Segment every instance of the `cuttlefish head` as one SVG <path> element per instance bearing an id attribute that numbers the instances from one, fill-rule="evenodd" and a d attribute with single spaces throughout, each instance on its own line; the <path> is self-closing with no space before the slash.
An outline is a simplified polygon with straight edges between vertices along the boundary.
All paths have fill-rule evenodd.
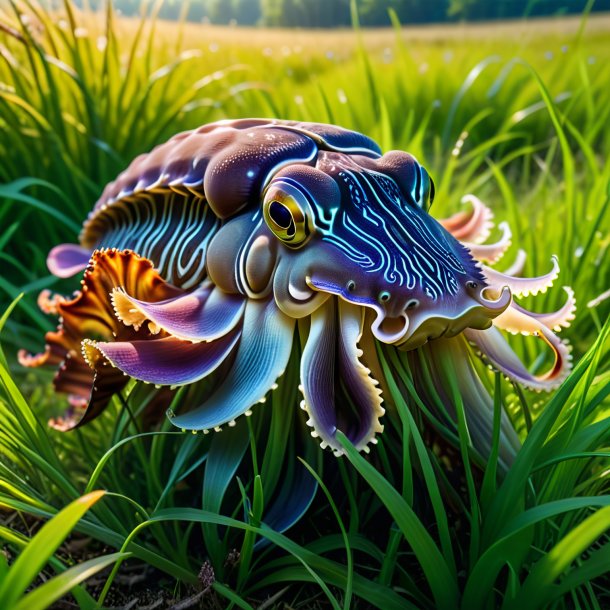
<path id="1" fill-rule="evenodd" d="M 278 172 L 270 182 L 264 195 L 263 212 L 268 228 L 286 246 L 275 276 L 275 296 L 279 307 L 292 318 L 309 315 L 332 294 L 354 305 L 374 310 L 371 332 L 379 341 L 411 349 L 439 336 L 454 336 L 466 328 L 485 329 L 510 305 L 511 295 L 508 288 L 492 288 L 487 285 L 478 263 L 466 249 L 427 212 L 434 196 L 434 186 L 425 169 L 410 154 L 394 151 L 376 159 L 333 152 L 321 153 L 315 167 L 294 164 Z"/>

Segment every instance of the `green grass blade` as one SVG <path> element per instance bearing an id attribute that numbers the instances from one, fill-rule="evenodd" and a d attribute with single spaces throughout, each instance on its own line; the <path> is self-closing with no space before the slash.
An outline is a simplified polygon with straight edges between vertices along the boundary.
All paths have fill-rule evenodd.
<path id="1" fill-rule="evenodd" d="M 553 597 L 553 586 L 556 579 L 597 539 L 610 528 L 610 507 L 605 507 L 596 512 L 571 531 L 545 555 L 535 564 L 516 597 L 507 606 L 507 610 L 517 610 L 524 607 L 535 608 L 542 608 L 547 607 Z"/>
<path id="2" fill-rule="evenodd" d="M 56 550 L 91 506 L 95 503 L 104 495 L 104 491 L 95 491 L 72 502 L 50 521 L 46 523 L 17 558 L 4 582 L 0 586 L 0 606 L 7 608 L 12 607 Z"/>
<path id="3" fill-rule="evenodd" d="M 374 467 L 365 460 L 342 433 L 338 431 L 337 438 L 343 447 L 347 457 L 352 464 L 369 484 L 381 500 L 396 522 L 411 547 L 425 574 L 436 603 L 439 609 L 447 609 L 456 608 L 459 597 L 457 585 L 445 560 L 435 543 L 413 510 L 400 495 Z"/>
<path id="4" fill-rule="evenodd" d="M 26 595 L 13 606 L 14 610 L 43 610 L 65 595 L 77 585 L 118 560 L 129 557 L 129 553 L 115 553 L 85 561 L 74 566 L 61 573 Z"/>

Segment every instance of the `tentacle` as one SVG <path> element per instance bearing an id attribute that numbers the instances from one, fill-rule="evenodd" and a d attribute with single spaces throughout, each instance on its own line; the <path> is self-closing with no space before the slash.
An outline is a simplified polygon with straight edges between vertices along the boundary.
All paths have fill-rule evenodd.
<path id="1" fill-rule="evenodd" d="M 511 316 L 504 322 L 505 326 L 513 328 L 527 328 L 528 332 L 543 339 L 554 352 L 554 362 L 551 368 L 545 373 L 541 375 L 535 375 L 529 372 L 498 329 L 494 327 L 484 331 L 469 329 L 464 332 L 467 339 L 475 344 L 494 367 L 511 379 L 533 390 L 538 391 L 542 390 L 549 391 L 559 386 L 569 374 L 571 367 L 571 356 L 569 346 L 563 342 L 550 330 L 543 324 L 536 320 L 523 315 L 518 312 L 510 311 Z M 518 317 L 519 321 L 515 322 L 513 316 Z"/>
<path id="2" fill-rule="evenodd" d="M 208 284 L 193 291 L 165 301 L 149 302 L 139 300 L 128 294 L 121 288 L 115 288 L 111 296 L 116 315 L 123 323 L 137 330 L 148 320 L 148 330 L 156 335 L 161 329 L 177 338 L 192 342 L 213 341 L 229 333 L 242 318 L 246 300 L 240 295 L 229 294 Z"/>
<path id="3" fill-rule="evenodd" d="M 519 249 L 516 256 L 515 260 L 511 266 L 502 273 L 508 276 L 520 276 L 523 271 L 527 257 L 526 253 L 523 249 Z"/>
<path id="4" fill-rule="evenodd" d="M 88 339 L 83 340 L 83 356 L 92 369 L 99 370 L 104 364 L 104 359 L 130 377 L 150 383 L 173 386 L 193 383 L 205 377 L 215 370 L 230 354 L 240 336 L 239 331 L 235 331 L 215 341 L 203 343 L 192 343 L 169 337 L 153 340 L 139 340 L 128 342 L 99 342 Z"/>
<path id="5" fill-rule="evenodd" d="M 532 318 L 543 324 L 551 330 L 558 332 L 563 328 L 567 328 L 575 317 L 576 303 L 573 290 L 569 287 L 565 285 L 564 289 L 567 294 L 567 299 L 563 306 L 558 310 L 554 312 L 540 313 L 531 312 L 523 308 L 514 302 L 511 305 L 510 309 L 527 318 Z M 506 323 L 509 324 L 511 320 L 515 325 L 515 330 L 502 326 L 503 322 L 504 314 L 499 319 L 496 319 L 496 326 L 504 328 L 510 332 L 522 332 L 523 325 L 519 323 L 520 317 L 518 318 L 509 311 L 506 316 Z"/>
<path id="6" fill-rule="evenodd" d="M 494 225 L 492 221 L 493 215 L 492 211 L 476 197 L 470 194 L 463 197 L 461 201 L 462 204 L 470 203 L 472 206 L 472 210 L 468 212 L 459 212 L 446 219 L 440 219 L 439 223 L 457 239 L 461 241 L 465 241 L 479 244 L 485 241 L 489 236 Z"/>
<path id="7" fill-rule="evenodd" d="M 336 431 L 341 430 L 359 450 L 367 450 L 367 444 L 374 441 L 375 434 L 384 430 L 379 420 L 383 413 L 381 392 L 377 387 L 378 383 L 370 375 L 370 370 L 358 360 L 363 354 L 357 345 L 362 333 L 364 313 L 361 308 L 344 301 L 331 298 L 312 315 L 311 329 L 301 358 L 301 377 L 304 399 L 302 406 L 310 417 L 307 423 L 314 428 L 311 435 L 321 438 L 323 448 L 330 446 L 338 456 L 344 451 L 336 439 Z M 345 394 L 343 401 L 336 395 L 340 392 Z"/>
<path id="8" fill-rule="evenodd" d="M 377 353 L 377 341 L 371 329 L 375 315 L 374 311 L 368 308 L 364 308 L 364 316 L 360 339 L 356 342 L 363 352 L 360 360 L 364 366 L 368 368 L 373 379 L 377 381 L 384 395 L 389 395 L 389 391 L 385 381 L 385 375 Z"/>
<path id="9" fill-rule="evenodd" d="M 560 271 L 557 257 L 552 256 L 553 269 L 545 275 L 534 278 L 516 278 L 504 273 L 499 272 L 486 266 L 482 265 L 482 270 L 490 285 L 495 287 L 504 286 L 508 286 L 516 297 L 522 296 L 535 295 L 540 292 L 544 293 L 553 283 L 558 276 Z"/>
<path id="10" fill-rule="evenodd" d="M 67 299 L 61 295 L 54 293 L 47 289 L 43 289 L 40 293 L 37 300 L 37 304 L 43 313 L 50 315 L 58 315 L 59 311 L 58 308 L 59 304 L 65 302 Z"/>
<path id="11" fill-rule="evenodd" d="M 91 249 L 81 247 L 75 244 L 62 244 L 53 248 L 49 253 L 47 260 L 47 264 L 48 268 L 53 275 L 62 278 L 66 278 L 71 277 L 84 270 L 89 263 L 92 253 Z"/>
<path id="12" fill-rule="evenodd" d="M 250 300 L 246 305 L 242 333 L 233 364 L 222 384 L 205 402 L 190 412 L 172 417 L 172 423 L 178 427 L 193 430 L 204 430 L 222 425 L 245 413 L 257 402 L 264 402 L 266 393 L 271 389 L 278 377 L 282 375 L 288 362 L 292 347 L 295 321 L 281 313 L 272 298 L 258 301 Z"/>
<path id="13" fill-rule="evenodd" d="M 503 232 L 502 237 L 496 243 L 479 245 L 474 243 L 462 242 L 470 251 L 474 258 L 480 260 L 493 264 L 500 260 L 510 246 L 511 245 L 512 233 L 507 222 L 501 222 L 498 226 Z"/>
<path id="14" fill-rule="evenodd" d="M 444 423 L 448 417 L 452 426 L 457 427 L 456 409 L 451 388 L 455 383 L 463 405 L 469 433 L 473 446 L 484 459 L 490 455 L 493 435 L 493 401 L 483 385 L 471 360 L 472 356 L 463 336 L 458 336 L 449 339 L 445 338 L 430 342 L 419 350 L 407 353 L 417 393 L 429 409 Z M 506 413 L 502 410 L 501 419 L 499 453 L 501 467 L 506 469 L 512 462 L 520 447 L 520 441 Z M 423 373 L 426 367 L 429 374 Z M 489 331 L 476 331 L 484 333 Z"/>
<path id="15" fill-rule="evenodd" d="M 45 338 L 46 344 L 43 352 L 32 354 L 21 348 L 17 353 L 18 361 L 22 366 L 30 368 L 36 368 L 42 366 L 55 366 L 61 364 L 71 350 L 75 350 L 73 339 L 67 335 L 63 330 L 47 332 Z"/>

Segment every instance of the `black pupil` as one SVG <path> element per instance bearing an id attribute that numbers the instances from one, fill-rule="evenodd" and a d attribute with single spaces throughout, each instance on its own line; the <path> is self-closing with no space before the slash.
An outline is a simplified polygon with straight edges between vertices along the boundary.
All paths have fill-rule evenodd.
<path id="1" fill-rule="evenodd" d="M 292 222 L 292 215 L 289 209 L 278 201 L 272 201 L 269 207 L 269 216 L 273 221 L 278 226 L 283 229 L 288 229 Z"/>

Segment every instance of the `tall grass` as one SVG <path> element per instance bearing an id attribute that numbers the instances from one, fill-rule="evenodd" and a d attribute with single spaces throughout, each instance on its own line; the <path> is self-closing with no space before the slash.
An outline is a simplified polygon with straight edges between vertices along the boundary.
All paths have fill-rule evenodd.
<path id="1" fill-rule="evenodd" d="M 563 37 L 542 32 L 532 39 L 410 41 L 399 29 L 371 38 L 342 34 L 340 47 L 328 36 L 311 47 L 294 45 L 288 33 L 282 47 L 253 46 L 238 32 L 217 42 L 214 30 L 165 24 L 148 17 L 138 22 L 116 18 L 110 6 L 104 17 L 78 13 L 70 3 L 51 16 L 35 3 L 10 4 L 2 16 L 0 59 L 0 234 L 2 335 L 6 355 L 0 358 L 0 505 L 47 520 L 84 493 L 107 489 L 75 529 L 158 570 L 155 582 L 171 596 L 184 597 L 204 589 L 222 605 L 249 608 L 268 597 L 299 607 L 368 608 L 604 608 L 610 601 L 608 577 L 610 391 L 609 299 L 588 304 L 610 287 L 610 139 L 608 134 L 610 50 L 606 33 L 587 34 L 586 27 Z M 431 439 L 407 369 L 390 350 L 379 352 L 383 367 L 399 371 L 402 384 L 389 388 L 386 430 L 370 456 L 359 455 L 345 442 L 347 457 L 336 460 L 307 435 L 298 406 L 296 366 L 289 366 L 279 388 L 249 417 L 215 435 L 184 435 L 165 422 L 150 430 L 139 415 L 151 397 L 149 388 L 132 383 L 103 416 L 81 430 L 63 435 L 46 427 L 45 420 L 58 409 L 45 373 L 23 373 L 15 363 L 15 348 L 40 349 L 40 332 L 52 327 L 34 306 L 37 293 L 47 287 L 68 293 L 75 287 L 49 277 L 44 261 L 48 248 L 71 240 L 104 185 L 135 156 L 178 131 L 223 117 L 265 116 L 334 122 L 375 136 L 384 148 L 410 149 L 430 170 L 439 188 L 432 212 L 439 217 L 458 208 L 461 195 L 472 191 L 491 204 L 498 218 L 510 220 L 515 236 L 507 260 L 526 249 L 528 274 L 546 271 L 552 254 L 560 256 L 563 282 L 573 285 L 581 308 L 567 335 L 574 347 L 575 371 L 552 397 L 523 391 L 481 368 L 498 410 L 508 409 L 525 442 L 512 468 L 500 478 L 493 458 L 466 486 L 462 452 L 439 448 Z M 513 347 L 529 363 L 537 359 L 531 339 L 514 338 Z M 560 304 L 563 292 L 556 288 L 526 306 L 549 307 Z M 115 570 L 95 595 L 101 605 L 114 584 Z M 458 443 L 468 444 L 467 430 L 461 430 Z M 77 589 L 81 608 L 90 603 Z M 16 549 L 21 545 L 14 536 L 6 540 Z M 206 578 L 197 578 L 204 561 Z"/>

